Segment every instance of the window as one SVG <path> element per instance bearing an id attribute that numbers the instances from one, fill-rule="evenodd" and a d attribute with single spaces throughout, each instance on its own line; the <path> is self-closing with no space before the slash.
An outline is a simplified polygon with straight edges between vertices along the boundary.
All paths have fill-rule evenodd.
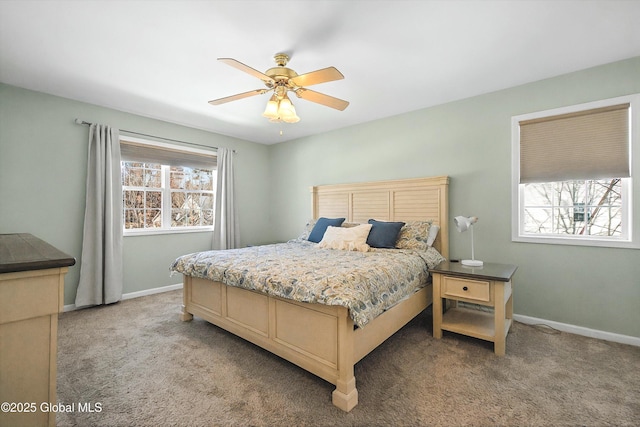
<path id="1" fill-rule="evenodd" d="M 640 149 L 635 129 L 639 128 L 640 94 L 512 117 L 512 185 L 513 191 L 512 240 L 526 242 L 618 247 L 640 247 L 637 235 L 634 240 L 633 220 L 633 164 L 639 162 L 632 157 L 633 148 Z"/>
<path id="2" fill-rule="evenodd" d="M 123 194 L 124 235 L 209 230 L 213 228 L 216 170 L 215 156 L 204 150 L 197 150 L 140 140 L 121 139 L 122 160 L 121 167 Z"/>

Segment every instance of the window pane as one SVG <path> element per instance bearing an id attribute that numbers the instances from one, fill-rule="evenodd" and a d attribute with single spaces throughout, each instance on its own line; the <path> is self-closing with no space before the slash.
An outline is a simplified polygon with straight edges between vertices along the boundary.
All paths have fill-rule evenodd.
<path id="1" fill-rule="evenodd" d="M 156 188 L 161 188 L 162 186 L 161 173 L 161 169 L 160 165 L 146 165 L 148 166 L 145 170 L 144 185 L 145 187 Z M 154 166 L 158 166 L 157 168 Z"/>
<path id="2" fill-rule="evenodd" d="M 556 185 L 558 197 L 558 205 L 569 207 L 573 207 L 576 203 L 580 203 L 584 204 L 585 200 L 585 181 L 571 181 L 569 182 L 563 182 L 553 183 Z"/>
<path id="3" fill-rule="evenodd" d="M 212 194 L 202 193 L 200 197 L 200 205 L 202 209 L 209 210 L 213 209 L 213 196 Z"/>
<path id="4" fill-rule="evenodd" d="M 576 227 L 575 223 L 573 219 L 574 207 L 557 207 L 553 209 L 554 216 L 553 221 L 554 225 L 551 232 L 555 234 L 561 234 L 570 235 L 576 234 Z"/>
<path id="5" fill-rule="evenodd" d="M 144 223 L 145 228 L 156 228 L 161 227 L 161 210 L 155 209 L 149 209 L 145 211 L 145 225 Z"/>
<path id="6" fill-rule="evenodd" d="M 529 233 L 542 234 L 551 233 L 553 228 L 552 213 L 552 209 L 542 208 L 525 208 L 524 225 L 525 233 Z"/>
<path id="7" fill-rule="evenodd" d="M 212 170 L 203 170 L 204 173 L 203 174 L 201 181 L 201 189 L 207 191 L 213 191 L 214 189 L 214 184 L 215 178 Z"/>
<path id="8" fill-rule="evenodd" d="M 202 224 L 200 225 L 207 226 L 213 226 L 214 224 L 213 220 L 214 218 L 214 212 L 211 208 L 211 210 L 203 210 L 202 213 Z"/>
<path id="9" fill-rule="evenodd" d="M 184 204 L 186 200 L 186 193 L 184 192 L 179 192 L 175 191 L 171 193 L 172 208 L 181 208 Z"/>
<path id="10" fill-rule="evenodd" d="M 139 191 L 123 190 L 123 203 L 125 208 L 144 208 L 144 191 Z"/>
<path id="11" fill-rule="evenodd" d="M 124 214 L 124 225 L 126 229 L 131 229 L 142 228 L 144 224 L 143 220 L 144 218 L 142 211 L 134 209 L 125 209 Z"/>
<path id="12" fill-rule="evenodd" d="M 174 227 L 182 227 L 187 225 L 187 213 L 185 210 L 181 209 L 172 209 L 172 215 L 171 213 L 172 222 L 171 226 Z"/>
<path id="13" fill-rule="evenodd" d="M 184 173 L 182 172 L 182 168 L 172 167 L 170 169 L 170 189 L 185 189 L 184 185 L 185 179 Z"/>
<path id="14" fill-rule="evenodd" d="M 141 167 L 135 167 L 128 163 L 123 163 L 122 172 L 123 186 L 142 186 L 144 173 L 144 169 Z"/>
<path id="15" fill-rule="evenodd" d="M 161 209 L 162 207 L 162 193 L 157 191 L 147 191 L 146 194 L 146 208 Z"/>

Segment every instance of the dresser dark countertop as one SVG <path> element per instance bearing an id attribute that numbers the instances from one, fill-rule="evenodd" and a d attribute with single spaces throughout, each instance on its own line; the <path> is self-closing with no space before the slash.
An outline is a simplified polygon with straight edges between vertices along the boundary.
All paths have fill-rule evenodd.
<path id="1" fill-rule="evenodd" d="M 75 265 L 76 261 L 73 257 L 63 252 L 46 242 L 28 233 L 17 233 L 15 234 L 0 234 L 0 273 L 4 273 L 65 267 Z"/>

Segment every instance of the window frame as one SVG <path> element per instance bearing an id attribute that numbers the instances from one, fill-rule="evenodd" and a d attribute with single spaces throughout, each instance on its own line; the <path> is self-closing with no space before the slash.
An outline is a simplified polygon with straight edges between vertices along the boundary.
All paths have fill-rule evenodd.
<path id="1" fill-rule="evenodd" d="M 624 96 L 519 115 L 511 117 L 512 173 L 512 222 L 511 227 L 512 241 L 517 242 L 619 248 L 640 248 L 640 230 L 634 229 L 634 211 L 636 216 L 640 211 L 638 204 L 640 196 L 634 192 L 634 188 L 638 188 L 638 170 L 640 170 L 640 156 L 636 154 L 640 149 L 640 94 L 633 94 Z M 524 184 L 520 184 L 520 121 L 547 117 L 576 112 L 629 102 L 630 149 L 631 177 L 622 179 L 622 220 L 623 232 L 620 237 L 574 235 L 556 234 L 536 234 L 524 232 Z"/>
<path id="2" fill-rule="evenodd" d="M 197 226 L 173 227 L 151 228 L 144 228 L 126 229 L 123 222 L 123 237 L 134 236 L 191 233 L 212 232 L 215 225 L 207 226 Z M 161 166 L 161 175 L 162 185 L 161 189 L 162 195 L 162 202 L 161 213 L 163 223 L 171 222 L 171 196 L 172 190 L 170 187 L 170 166 L 160 162 Z M 181 151 L 211 156 L 211 151 L 201 149 L 181 146 L 143 139 L 125 136 L 121 136 L 119 141 L 130 141 L 135 143 L 142 144 L 165 149 L 176 149 L 177 146 Z M 214 182 L 212 195 L 214 199 L 214 212 L 215 206 L 216 186 Z M 213 170 L 213 178 L 216 179 L 216 167 Z M 121 214 L 124 216 L 125 206 L 123 205 Z M 125 186 L 121 184 L 124 195 Z M 141 163 L 149 163 L 147 162 L 141 161 Z"/>

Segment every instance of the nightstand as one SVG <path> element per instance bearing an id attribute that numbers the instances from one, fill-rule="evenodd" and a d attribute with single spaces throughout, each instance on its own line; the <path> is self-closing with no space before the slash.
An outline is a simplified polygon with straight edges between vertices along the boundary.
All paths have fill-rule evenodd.
<path id="1" fill-rule="evenodd" d="M 516 270 L 517 266 L 506 264 L 484 263 L 483 267 L 471 267 L 465 266 L 458 262 L 443 262 L 429 271 L 433 276 L 433 330 L 434 338 L 441 339 L 443 330 L 470 336 L 484 340 L 493 342 L 495 354 L 501 356 L 505 355 L 505 341 L 512 322 L 513 312 L 512 277 Z M 459 301 L 494 308 L 491 312 L 457 306 Z M 443 312 L 443 307 L 447 306 L 448 301 L 450 308 Z"/>

